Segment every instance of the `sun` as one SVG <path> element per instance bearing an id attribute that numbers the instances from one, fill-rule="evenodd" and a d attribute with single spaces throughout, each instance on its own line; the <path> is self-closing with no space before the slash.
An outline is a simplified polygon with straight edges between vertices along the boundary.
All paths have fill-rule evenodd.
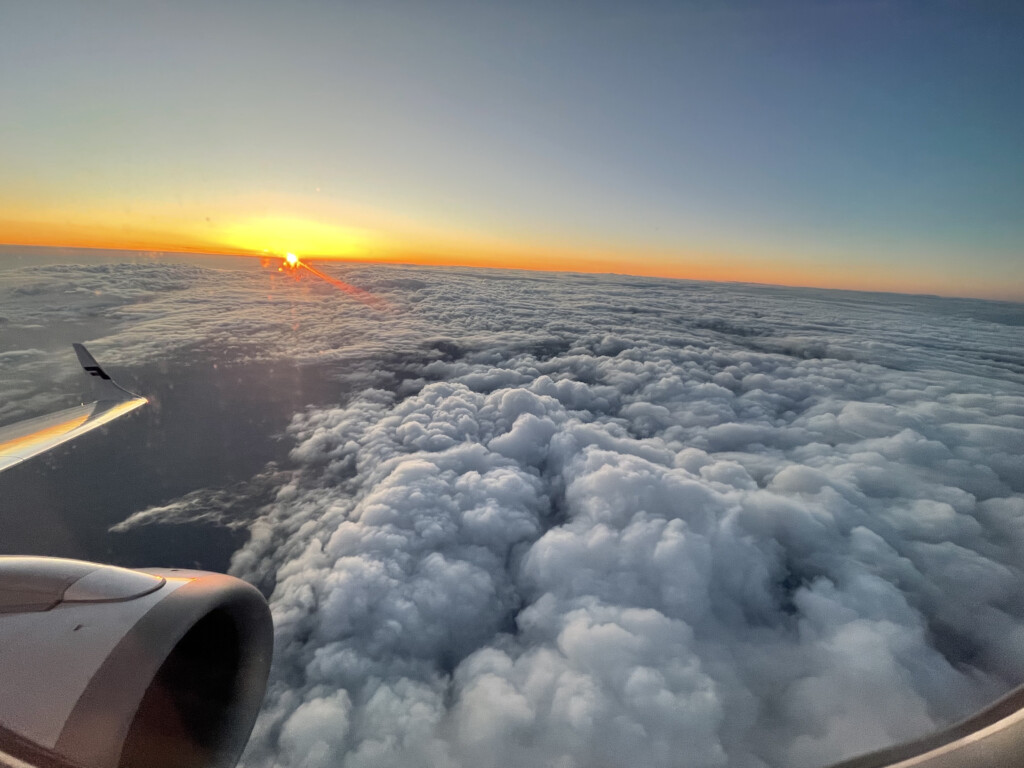
<path id="1" fill-rule="evenodd" d="M 282 255 L 277 255 L 281 260 L 278 267 L 278 272 L 288 272 L 297 275 L 300 268 L 309 268 L 298 257 L 294 252 L 286 252 Z"/>

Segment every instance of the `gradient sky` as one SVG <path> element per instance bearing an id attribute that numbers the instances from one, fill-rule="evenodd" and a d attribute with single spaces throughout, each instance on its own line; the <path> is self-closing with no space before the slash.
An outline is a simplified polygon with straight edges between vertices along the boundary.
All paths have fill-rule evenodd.
<path id="1" fill-rule="evenodd" d="M 1014 2 L 509 2 L 77 2 L 8 0 L 0 12 L 0 242 L 222 252 L 293 251 L 309 256 L 565 269 L 1024 299 L 1024 7 Z"/>

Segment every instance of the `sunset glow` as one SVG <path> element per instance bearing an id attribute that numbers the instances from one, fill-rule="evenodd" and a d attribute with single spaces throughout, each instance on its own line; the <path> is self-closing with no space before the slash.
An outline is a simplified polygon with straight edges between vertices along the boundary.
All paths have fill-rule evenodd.
<path id="1" fill-rule="evenodd" d="M 213 233 L 210 248 L 214 251 L 218 245 L 232 251 L 253 252 L 269 251 L 278 252 L 291 248 L 304 253 L 329 254 L 344 258 L 355 258 L 368 255 L 371 241 L 367 233 L 351 227 L 300 218 L 280 216 L 264 216 L 226 225 Z"/>
<path id="2" fill-rule="evenodd" d="M 2 103 L 19 106 L 0 149 L 0 244 L 249 255 L 296 253 L 309 259 L 593 272 L 985 297 L 1024 300 L 1024 224 L 1018 174 L 1024 105 L 1018 81 L 1004 77 L 1024 66 L 1014 26 L 966 7 L 931 13 L 860 4 L 726 11 L 642 4 L 625 15 L 599 10 L 580 18 L 568 9 L 438 8 L 437 16 L 411 7 L 402 14 L 330 4 L 290 16 L 271 3 L 257 3 L 244 26 L 215 2 L 194 45 L 167 45 L 168 34 L 185 41 L 198 22 L 189 6 L 168 6 L 160 14 L 104 12 L 42 3 L 22 5 L 0 28 L 0 68 L 17 75 L 0 82 Z"/>

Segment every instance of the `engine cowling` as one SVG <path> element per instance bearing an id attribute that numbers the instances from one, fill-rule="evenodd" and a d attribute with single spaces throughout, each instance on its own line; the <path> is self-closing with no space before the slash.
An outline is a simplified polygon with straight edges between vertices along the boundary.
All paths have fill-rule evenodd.
<path id="1" fill-rule="evenodd" d="M 0 557 L 0 765 L 87 768 L 172 768 L 229 767 L 235 765 L 250 734 L 264 694 L 272 654 L 273 632 L 268 605 L 259 591 L 243 581 L 222 574 L 176 569 L 133 570 L 68 559 L 36 557 Z"/>

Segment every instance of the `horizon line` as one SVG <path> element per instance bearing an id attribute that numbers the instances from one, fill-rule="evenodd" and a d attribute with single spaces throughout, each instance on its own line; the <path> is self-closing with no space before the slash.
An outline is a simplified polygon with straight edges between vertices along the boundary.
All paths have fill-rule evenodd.
<path id="1" fill-rule="evenodd" d="M 313 261 L 332 261 L 355 265 L 399 266 L 425 268 L 450 268 L 532 272 L 549 274 L 622 276 L 643 279 L 668 280 L 729 285 L 745 285 L 762 287 L 869 294 L 880 294 L 924 298 L 955 299 L 1024 305 L 1024 293 L 1018 298 L 997 298 L 986 296 L 905 291 L 877 288 L 873 289 L 786 283 L 777 283 L 748 280 L 729 280 L 662 274 L 646 274 L 601 270 L 580 270 L 485 264 L 461 263 L 457 260 L 449 263 L 430 263 L 381 258 L 360 258 L 347 256 L 307 254 L 298 258 Z M 173 248 L 133 247 L 107 247 L 72 245 L 55 245 L 0 242 L 0 249 L 15 248 L 27 248 L 39 250 L 62 250 L 131 253 L 137 254 L 284 259 L 284 253 L 241 249 L 213 250 L 183 246 Z"/>

